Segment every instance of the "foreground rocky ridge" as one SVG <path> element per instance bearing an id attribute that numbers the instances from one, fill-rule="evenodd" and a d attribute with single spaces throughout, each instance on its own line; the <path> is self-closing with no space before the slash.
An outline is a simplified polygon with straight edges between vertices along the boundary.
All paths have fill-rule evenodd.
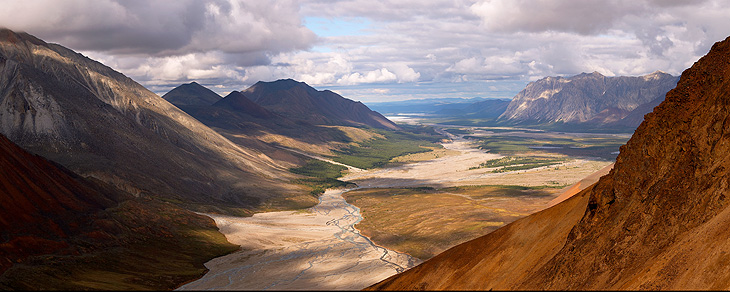
<path id="1" fill-rule="evenodd" d="M 730 285 L 730 272 L 725 268 L 730 257 L 730 211 L 727 198 L 730 162 L 727 158 L 730 146 L 730 38 L 715 44 L 708 54 L 683 73 L 677 87 L 666 94 L 666 100 L 649 114 L 626 145 L 622 147 L 614 168 L 594 185 L 560 204 L 515 222 L 483 237 L 455 247 L 412 269 L 375 285 L 369 289 L 403 290 L 478 289 L 727 289 Z"/>
<path id="2" fill-rule="evenodd" d="M 257 150 L 237 145 L 122 74 L 59 45 L 48 44 L 28 34 L 0 30 L 0 132 L 25 149 L 55 161 L 86 177 L 94 177 L 137 195 L 154 195 L 193 204 L 224 205 L 254 209 L 264 206 L 308 206 L 317 203 L 302 187 L 289 183 L 296 176 L 288 172 L 286 167 Z"/>

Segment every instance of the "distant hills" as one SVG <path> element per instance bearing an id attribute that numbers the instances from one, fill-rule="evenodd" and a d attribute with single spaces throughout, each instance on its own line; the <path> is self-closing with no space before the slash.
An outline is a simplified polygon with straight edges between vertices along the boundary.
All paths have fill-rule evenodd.
<path id="1" fill-rule="evenodd" d="M 643 115 L 651 111 L 653 107 L 661 102 L 668 91 L 676 86 L 679 78 L 662 72 L 657 72 L 643 76 L 635 77 L 607 77 L 597 72 L 580 74 L 569 78 L 557 77 L 548 77 L 530 83 L 519 93 L 512 100 L 504 112 L 499 117 L 499 121 L 510 124 L 552 124 L 556 123 L 592 125 L 596 127 L 609 128 L 623 126 L 634 129 L 642 121 Z"/>
<path id="2" fill-rule="evenodd" d="M 430 114 L 434 116 L 443 117 L 475 118 L 484 119 L 495 119 L 503 113 L 510 101 L 506 99 L 465 98 L 432 98 L 428 99 L 409 100 L 371 103 L 370 107 L 379 112 L 390 114 L 425 114 Z"/>
<path id="3" fill-rule="evenodd" d="M 727 133 L 730 119 L 730 37 L 713 45 L 709 53 L 684 72 L 675 88 L 668 92 L 664 101 L 648 114 L 626 145 L 622 146 L 613 169 L 596 183 L 570 198 L 550 208 L 516 221 L 485 236 L 454 247 L 418 266 L 375 285 L 370 289 L 405 290 L 707 290 L 727 289 L 730 285 L 730 272 L 727 268 L 730 222 L 730 203 L 727 198 L 730 167 L 727 155 L 730 151 L 730 137 Z"/>
<path id="4" fill-rule="evenodd" d="M 271 82 L 258 82 L 244 91 L 234 91 L 222 99 L 215 99 L 211 93 L 217 95 L 208 89 L 194 82 L 189 84 L 180 85 L 164 95 L 162 97 L 184 110 L 191 112 L 196 112 L 207 106 L 214 106 L 234 111 L 238 113 L 262 119 L 269 119 L 274 118 L 317 125 L 369 126 L 374 128 L 387 129 L 399 129 L 394 123 L 377 112 L 371 110 L 363 104 L 343 97 L 329 90 L 319 91 L 304 83 L 289 79 L 284 79 Z"/>
<path id="5" fill-rule="evenodd" d="M 350 126 L 363 125 L 384 129 L 398 129 L 398 126 L 377 112 L 371 110 L 361 102 L 356 102 L 345 98 L 329 90 L 319 91 L 304 83 L 289 79 L 270 82 L 258 82 L 242 92 L 254 102 L 271 111 L 286 116 L 291 119 L 306 121 L 313 124 L 340 125 L 346 125 Z"/>
<path id="6" fill-rule="evenodd" d="M 662 102 L 667 92 L 676 85 L 678 78 L 669 74 L 659 72 L 637 77 L 620 76 L 616 77 L 607 77 L 597 72 L 580 74 L 570 77 L 547 77 L 530 83 L 511 100 L 474 98 L 470 99 L 428 99 L 375 103 L 371 105 L 374 109 L 391 114 L 426 114 L 430 117 L 452 124 L 471 126 L 521 126 L 563 131 L 620 132 L 633 132 L 643 120 L 644 115 L 652 111 L 655 106 Z"/>

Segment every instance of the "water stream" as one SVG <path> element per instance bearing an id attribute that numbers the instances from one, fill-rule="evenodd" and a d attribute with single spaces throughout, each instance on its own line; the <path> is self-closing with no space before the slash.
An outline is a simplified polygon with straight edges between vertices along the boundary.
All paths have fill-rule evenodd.
<path id="1" fill-rule="evenodd" d="M 242 245 L 244 250 L 209 261 L 206 266 L 211 270 L 200 279 L 182 286 L 178 290 L 344 290 L 361 289 L 416 265 L 420 260 L 377 245 L 353 227 L 363 219 L 358 208 L 346 202 L 341 194 L 350 190 L 329 190 L 320 196 L 319 204 L 305 212 L 280 212 L 262 213 L 246 218 L 211 215 L 230 241 Z"/>

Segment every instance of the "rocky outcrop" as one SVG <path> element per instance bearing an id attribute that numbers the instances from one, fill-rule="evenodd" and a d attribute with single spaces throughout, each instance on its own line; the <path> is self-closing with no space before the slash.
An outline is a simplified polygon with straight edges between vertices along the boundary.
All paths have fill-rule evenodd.
<path id="1" fill-rule="evenodd" d="M 662 72 L 658 71 L 648 75 L 637 77 L 606 77 L 597 72 L 580 74 L 569 78 L 557 77 L 547 77 L 529 84 L 515 96 L 505 111 L 498 119 L 503 122 L 525 124 L 556 123 L 583 123 L 600 125 L 611 123 L 627 123 L 634 128 L 642 121 L 634 118 L 626 121 L 621 120 L 630 115 L 642 117 L 653 109 L 642 105 L 651 103 L 655 105 L 662 101 L 667 91 L 675 86 L 678 78 Z M 632 112 L 637 110 L 642 112 Z"/>
<path id="2" fill-rule="evenodd" d="M 668 92 L 665 101 L 648 114 L 627 144 L 623 146 L 613 169 L 592 186 L 560 204 L 515 222 L 486 236 L 453 248 L 415 268 L 375 285 L 372 289 L 574 289 L 589 290 L 610 289 L 683 290 L 728 289 L 730 285 L 730 271 L 726 268 L 730 253 L 730 201 L 726 198 L 730 187 L 730 65 L 730 38 L 715 44 L 709 53 L 684 72 L 675 89 Z"/>
<path id="3" fill-rule="evenodd" d="M 25 149 L 55 161 L 83 176 L 96 178 L 136 194 L 167 197 L 188 203 L 213 204 L 253 208 L 269 200 L 298 196 L 306 197 L 303 188 L 287 183 L 294 176 L 275 161 L 258 151 L 242 147 L 233 143 L 171 104 L 120 73 L 59 45 L 48 44 L 28 34 L 0 30 L 0 132 Z M 313 204 L 317 201 L 308 197 L 309 203 Z"/>
<path id="4" fill-rule="evenodd" d="M 399 129 L 394 123 L 375 111 L 370 110 L 367 106 L 360 102 L 356 102 L 345 98 L 329 90 L 319 91 L 302 82 L 287 79 L 270 82 L 259 82 L 242 92 L 254 102 L 273 112 L 287 117 L 294 120 L 300 120 L 317 125 L 364 125 L 384 129 Z"/>

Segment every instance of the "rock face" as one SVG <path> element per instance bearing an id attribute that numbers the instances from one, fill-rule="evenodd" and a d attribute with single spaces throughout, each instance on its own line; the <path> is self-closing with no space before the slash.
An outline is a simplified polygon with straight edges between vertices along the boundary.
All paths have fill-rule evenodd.
<path id="1" fill-rule="evenodd" d="M 629 115 L 642 117 L 654 108 L 641 106 L 649 103 L 658 104 L 663 100 L 666 92 L 675 86 L 678 78 L 658 71 L 648 75 L 637 77 L 606 77 L 597 72 L 580 74 L 569 78 L 557 77 L 547 77 L 529 84 L 517 95 L 513 99 L 505 111 L 498 119 L 504 122 L 527 124 L 546 123 L 578 123 L 603 124 L 619 122 Z M 632 119 L 624 122 L 635 128 L 642 120 Z M 632 113 L 636 110 L 641 111 Z"/>
<path id="2" fill-rule="evenodd" d="M 220 95 L 194 81 L 190 83 L 181 85 L 162 96 L 162 98 L 179 107 L 182 106 L 205 106 L 214 104 L 221 99 Z"/>
<path id="3" fill-rule="evenodd" d="M 367 125 L 375 128 L 388 129 L 399 129 L 395 124 L 380 114 L 371 110 L 364 104 L 347 99 L 329 90 L 319 91 L 302 82 L 287 79 L 270 82 L 259 82 L 242 92 L 254 102 L 273 112 L 295 120 L 302 120 L 317 125 Z"/>
<path id="4" fill-rule="evenodd" d="M 648 114 L 627 144 L 623 146 L 613 169 L 592 186 L 560 204 L 515 222 L 481 238 L 456 246 L 419 266 L 375 285 L 372 289 L 580 289 L 584 290 L 603 289 L 655 290 L 730 289 L 730 272 L 727 268 L 730 252 L 730 201 L 726 198 L 730 187 L 730 62 L 730 38 L 715 44 L 709 53 L 684 72 L 676 88 L 668 92 L 665 101 Z"/>
<path id="5" fill-rule="evenodd" d="M 81 175 L 94 177 L 136 194 L 162 196 L 191 203 L 220 204 L 247 207 L 254 207 L 269 199 L 304 195 L 304 190 L 287 182 L 293 176 L 270 158 L 256 150 L 240 147 L 127 77 L 103 65 L 59 45 L 48 44 L 28 34 L 0 30 L 0 132 L 25 149 L 55 161 Z"/>

